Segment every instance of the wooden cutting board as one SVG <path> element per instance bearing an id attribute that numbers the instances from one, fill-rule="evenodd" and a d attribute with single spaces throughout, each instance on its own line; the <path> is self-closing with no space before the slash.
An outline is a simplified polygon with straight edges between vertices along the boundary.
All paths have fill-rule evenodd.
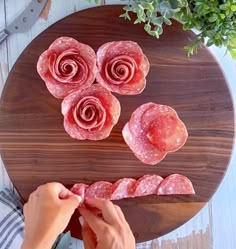
<path id="1" fill-rule="evenodd" d="M 190 178 L 196 190 L 196 196 L 177 196 L 161 197 L 155 196 L 123 200 L 115 202 L 121 206 L 137 240 L 142 241 L 152 239 L 162 235 L 176 228 L 188 220 L 199 211 L 215 192 L 225 173 L 231 154 L 234 136 L 234 116 L 232 100 L 227 83 L 221 70 L 215 59 L 204 46 L 198 54 L 188 59 L 182 47 L 189 43 L 189 38 L 195 38 L 194 34 L 190 32 L 183 32 L 180 24 L 173 22 L 173 26 L 165 26 L 163 36 L 158 40 L 146 34 L 142 25 L 134 25 L 130 22 L 118 17 L 123 11 L 121 6 L 104 6 L 78 12 L 58 22 L 39 35 L 24 51 L 14 66 L 5 85 L 0 104 L 0 149 L 3 160 L 12 181 L 25 202 L 30 193 L 41 184 L 53 181 L 58 181 L 69 187 L 78 182 L 90 183 L 100 180 L 114 181 L 123 177 L 130 177 L 137 178 L 145 174 L 158 174 L 164 177 L 173 173 L 183 174 Z M 149 59 L 151 66 L 147 79 L 147 86 L 142 94 L 135 96 L 124 96 L 116 95 L 121 102 L 122 112 L 120 120 L 113 130 L 109 138 L 101 141 L 78 141 L 69 137 L 63 128 L 63 118 L 60 112 L 61 101 L 51 96 L 36 71 L 36 64 L 39 56 L 59 36 L 70 36 L 84 43 L 88 44 L 96 50 L 105 42 L 117 40 L 132 40 L 138 42 Z M 150 101 L 173 107 L 187 126 L 189 137 L 185 146 L 177 152 L 168 155 L 162 162 L 155 166 L 149 166 L 144 164 L 137 159 L 123 141 L 121 130 L 133 111 L 140 105 Z M 69 226 L 74 236 L 80 237 L 80 228 L 76 212 Z"/>

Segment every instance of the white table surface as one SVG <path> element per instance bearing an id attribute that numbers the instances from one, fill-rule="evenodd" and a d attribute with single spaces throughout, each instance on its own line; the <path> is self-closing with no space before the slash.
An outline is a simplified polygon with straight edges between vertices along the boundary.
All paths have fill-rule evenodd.
<path id="1" fill-rule="evenodd" d="M 179 228 L 172 232 L 156 240 L 143 247 L 155 249 L 206 249 L 210 248 L 217 249 L 236 249 L 236 237 L 235 235 L 236 225 L 236 150 L 234 148 L 229 168 L 223 181 L 212 199 L 195 217 Z M 35 37 L 53 23 L 74 12 L 87 8 L 95 6 L 95 4 L 90 4 L 85 0 L 48 0 L 47 6 L 42 15 L 28 32 L 24 33 L 15 34 L 9 37 L 0 47 L 0 93 L 2 89 L 9 73 L 17 58 L 24 49 L 32 40 Z M 234 104 L 236 103 L 236 61 L 233 61 L 229 55 L 225 55 L 225 49 L 220 49 L 213 47 L 210 49 L 217 58 L 224 71 L 232 93 Z M 0 31 L 6 25 L 10 23 L 28 4 L 31 0 L 0 0 Z M 0 162 L 0 189 L 7 187 L 14 189 L 8 177 L 2 162 Z M 130 1 L 125 0 L 101 0 L 99 4 L 125 4 Z"/>

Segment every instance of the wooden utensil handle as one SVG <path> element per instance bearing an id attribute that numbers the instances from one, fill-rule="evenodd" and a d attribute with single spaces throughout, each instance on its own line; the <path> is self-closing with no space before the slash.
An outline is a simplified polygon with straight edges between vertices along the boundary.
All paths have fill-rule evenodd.
<path id="1" fill-rule="evenodd" d="M 7 29 L 5 29 L 1 31 L 0 34 L 0 44 L 7 38 L 9 34 L 8 33 L 6 30 Z"/>

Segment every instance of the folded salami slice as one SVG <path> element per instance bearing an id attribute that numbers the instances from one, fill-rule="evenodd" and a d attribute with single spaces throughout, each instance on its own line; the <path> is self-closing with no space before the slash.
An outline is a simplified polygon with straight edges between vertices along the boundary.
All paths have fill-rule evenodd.
<path id="1" fill-rule="evenodd" d="M 119 180 L 113 184 L 112 189 L 111 200 L 118 200 L 126 198 L 133 197 L 134 185 L 136 181 L 135 179 L 129 178 L 124 178 Z"/>
<path id="2" fill-rule="evenodd" d="M 73 138 L 81 140 L 89 139 L 90 140 L 99 140 L 104 139 L 109 136 L 111 131 L 113 127 L 118 121 L 120 114 L 120 104 L 116 97 L 112 95 L 109 91 L 98 84 L 94 84 L 90 87 L 82 90 L 76 91 L 67 96 L 62 102 L 62 113 L 64 116 L 64 127 L 67 133 Z"/>
<path id="3" fill-rule="evenodd" d="M 183 194 L 195 194 L 195 192 L 192 184 L 190 180 L 186 177 L 182 175 L 176 174 L 172 174 L 164 179 L 159 186 L 157 191 L 157 195 L 164 195 Z"/>
<path id="4" fill-rule="evenodd" d="M 134 197 L 143 196 L 152 195 L 157 193 L 157 190 L 159 185 L 162 181 L 163 179 L 161 176 L 157 175 L 144 175 L 144 176 L 137 180 L 134 186 Z"/>
<path id="5" fill-rule="evenodd" d="M 89 186 L 86 190 L 86 197 L 89 198 L 99 198 L 106 199 L 110 200 L 112 191 L 112 183 L 104 181 L 98 181 Z"/>
<path id="6" fill-rule="evenodd" d="M 82 183 L 78 183 L 72 186 L 74 187 L 71 188 L 71 192 L 77 195 L 81 196 L 82 200 L 81 204 L 82 203 L 83 203 L 85 198 L 85 194 L 86 190 L 89 186 L 86 184 Z"/>
<path id="7" fill-rule="evenodd" d="M 106 43 L 99 48 L 97 52 L 97 57 L 98 73 L 96 77 L 98 82 L 109 90 L 120 94 L 127 95 L 133 95 L 141 93 L 144 89 L 146 85 L 146 77 L 148 73 L 150 65 L 147 58 L 140 47 L 136 42 L 130 41 L 116 41 Z"/>
<path id="8" fill-rule="evenodd" d="M 85 44 L 81 43 L 74 39 L 69 37 L 60 37 L 53 42 L 50 46 L 39 58 L 37 65 L 37 70 L 42 79 L 44 80 L 49 91 L 54 97 L 62 99 L 72 92 L 72 91 L 85 88 L 89 86 L 94 82 L 97 71 L 96 62 L 96 56 L 94 50 L 89 46 Z"/>
<path id="9" fill-rule="evenodd" d="M 150 103 L 143 104 L 132 113 L 130 120 L 124 127 L 122 133 L 124 139 L 127 144 L 139 160 L 147 164 L 153 165 L 159 163 L 165 157 L 167 153 L 176 151 L 182 147 L 185 143 L 187 139 L 188 135 L 187 129 L 184 124 L 180 119 L 177 114 L 175 110 L 168 106 L 155 104 L 156 103 L 148 102 Z"/>

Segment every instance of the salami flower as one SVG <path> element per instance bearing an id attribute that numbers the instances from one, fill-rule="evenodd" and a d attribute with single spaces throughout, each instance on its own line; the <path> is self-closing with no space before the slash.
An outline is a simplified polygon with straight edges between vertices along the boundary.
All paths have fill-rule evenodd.
<path id="1" fill-rule="evenodd" d="M 98 84 L 93 84 L 92 86 L 85 89 L 76 91 L 67 96 L 62 102 L 62 113 L 64 116 L 64 127 L 67 133 L 73 138 L 81 140 L 89 139 L 90 140 L 100 140 L 104 139 L 109 136 L 111 131 L 113 127 L 118 121 L 120 114 L 120 104 L 116 97 L 112 95 L 109 91 Z"/>
<path id="2" fill-rule="evenodd" d="M 144 163 L 152 165 L 159 163 L 169 152 L 174 152 L 181 148 L 185 143 L 188 137 L 188 133 L 185 125 L 180 119 L 177 114 L 175 110 L 168 106 L 155 104 L 156 103 L 149 102 L 138 107 L 132 114 L 130 120 L 124 127 L 122 131 L 123 138 L 127 144 L 134 153 L 138 159 Z"/>
<path id="3" fill-rule="evenodd" d="M 85 88 L 91 85 L 94 81 L 97 70 L 96 65 L 96 56 L 94 50 L 89 46 L 85 44 L 81 43 L 74 39 L 69 37 L 60 37 L 53 42 L 50 46 L 39 58 L 37 65 L 37 70 L 42 79 L 44 80 L 49 91 L 54 97 L 62 99 L 72 92 L 72 91 Z"/>
<path id="4" fill-rule="evenodd" d="M 99 48 L 97 52 L 97 63 L 98 69 L 97 80 L 99 83 L 110 91 L 118 93 L 124 95 L 135 95 L 141 93 L 144 89 L 146 85 L 146 77 L 148 73 L 150 65 L 147 58 L 138 44 L 132 41 L 117 41 L 106 43 Z"/>

